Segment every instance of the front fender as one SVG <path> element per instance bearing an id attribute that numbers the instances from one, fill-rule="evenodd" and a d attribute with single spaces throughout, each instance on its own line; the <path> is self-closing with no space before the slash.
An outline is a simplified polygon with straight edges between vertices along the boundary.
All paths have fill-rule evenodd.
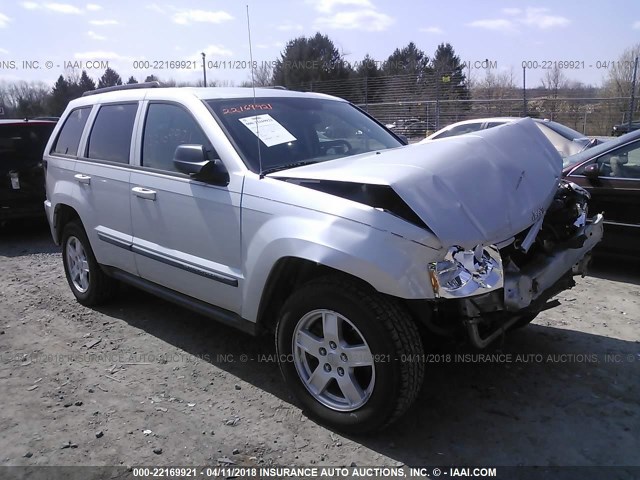
<path id="1" fill-rule="evenodd" d="M 243 292 L 243 317 L 256 322 L 261 298 L 271 271 L 280 259 L 288 257 L 299 258 L 332 268 L 358 278 L 368 283 L 379 292 L 407 299 L 421 299 L 434 297 L 428 274 L 428 264 L 438 252 L 425 246 L 385 231 L 381 231 L 364 224 L 318 212 L 305 210 L 305 218 L 288 215 L 269 216 L 263 223 L 259 212 L 245 210 L 244 220 L 246 245 L 245 272 L 251 272 L 246 277 Z"/>

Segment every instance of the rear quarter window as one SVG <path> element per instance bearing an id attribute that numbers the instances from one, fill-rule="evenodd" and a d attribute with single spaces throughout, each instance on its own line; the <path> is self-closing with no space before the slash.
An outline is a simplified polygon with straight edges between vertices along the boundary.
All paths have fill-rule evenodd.
<path id="1" fill-rule="evenodd" d="M 76 156 L 79 146 L 80 139 L 92 107 L 84 107 L 73 110 L 66 119 L 62 128 L 59 133 L 51 152 L 53 154 Z"/>
<path id="2" fill-rule="evenodd" d="M 122 163 L 129 163 L 130 150 L 134 123 L 138 107 L 137 103 L 103 105 L 98 112 L 89 137 L 87 151 L 87 157 L 91 159 Z"/>

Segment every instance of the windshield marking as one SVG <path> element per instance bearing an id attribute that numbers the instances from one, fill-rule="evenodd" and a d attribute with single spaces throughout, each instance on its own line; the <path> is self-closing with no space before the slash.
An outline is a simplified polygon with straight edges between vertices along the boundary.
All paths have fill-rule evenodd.
<path id="1" fill-rule="evenodd" d="M 295 141 L 297 140 L 287 129 L 268 114 L 253 116 L 238 119 L 244 125 L 268 147 Z"/>
<path id="2" fill-rule="evenodd" d="M 274 108 L 268 103 L 263 104 L 248 104 L 235 107 L 222 108 L 222 114 L 225 115 L 237 113 L 243 113 L 247 111 L 254 110 L 271 110 Z"/>

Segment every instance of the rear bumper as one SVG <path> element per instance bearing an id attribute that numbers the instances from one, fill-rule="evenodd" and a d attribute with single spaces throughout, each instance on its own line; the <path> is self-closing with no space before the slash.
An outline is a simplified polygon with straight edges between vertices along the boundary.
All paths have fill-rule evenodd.
<path id="1" fill-rule="evenodd" d="M 525 309 L 533 302 L 544 294 L 547 290 L 551 288 L 568 272 L 573 268 L 575 273 L 584 275 L 591 251 L 602 238 L 603 234 L 603 216 L 599 213 L 590 224 L 586 225 L 580 233 L 587 237 L 581 248 L 566 248 L 540 258 L 517 272 L 505 272 L 504 281 L 504 304 L 505 310 L 515 312 Z"/>

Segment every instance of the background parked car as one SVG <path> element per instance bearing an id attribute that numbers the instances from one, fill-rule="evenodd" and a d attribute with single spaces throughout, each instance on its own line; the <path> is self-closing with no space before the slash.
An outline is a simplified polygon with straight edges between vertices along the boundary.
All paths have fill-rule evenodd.
<path id="1" fill-rule="evenodd" d="M 591 212 L 605 212 L 605 227 L 603 240 L 598 247 L 599 252 L 613 254 L 632 254 L 637 257 L 640 252 L 640 129 L 563 160 L 563 177 L 585 188 L 592 196 L 588 206 Z"/>
<path id="2" fill-rule="evenodd" d="M 409 118 L 411 119 L 398 120 L 385 126 L 390 129 L 396 134 L 405 136 L 410 138 L 413 137 L 421 137 L 425 136 L 426 132 L 434 130 L 434 124 L 415 118 Z"/>
<path id="3" fill-rule="evenodd" d="M 0 224 L 13 219 L 44 216 L 44 208 L 45 192 L 42 162 L 44 148 L 55 125 L 56 121 L 10 119 L 12 120 L 0 120 Z"/>
<path id="4" fill-rule="evenodd" d="M 566 157 L 580 152 L 590 147 L 602 142 L 598 139 L 591 139 L 576 131 L 559 123 L 545 119 L 533 119 L 542 132 L 556 148 L 562 157 Z M 432 134 L 420 143 L 443 138 L 465 134 L 498 126 L 518 120 L 518 117 L 493 117 L 462 121 L 450 125 Z"/>
<path id="5" fill-rule="evenodd" d="M 640 130 L 640 121 L 632 121 L 630 129 L 628 123 L 624 123 L 613 126 L 611 134 L 614 136 L 619 136 L 633 131 Z"/>

